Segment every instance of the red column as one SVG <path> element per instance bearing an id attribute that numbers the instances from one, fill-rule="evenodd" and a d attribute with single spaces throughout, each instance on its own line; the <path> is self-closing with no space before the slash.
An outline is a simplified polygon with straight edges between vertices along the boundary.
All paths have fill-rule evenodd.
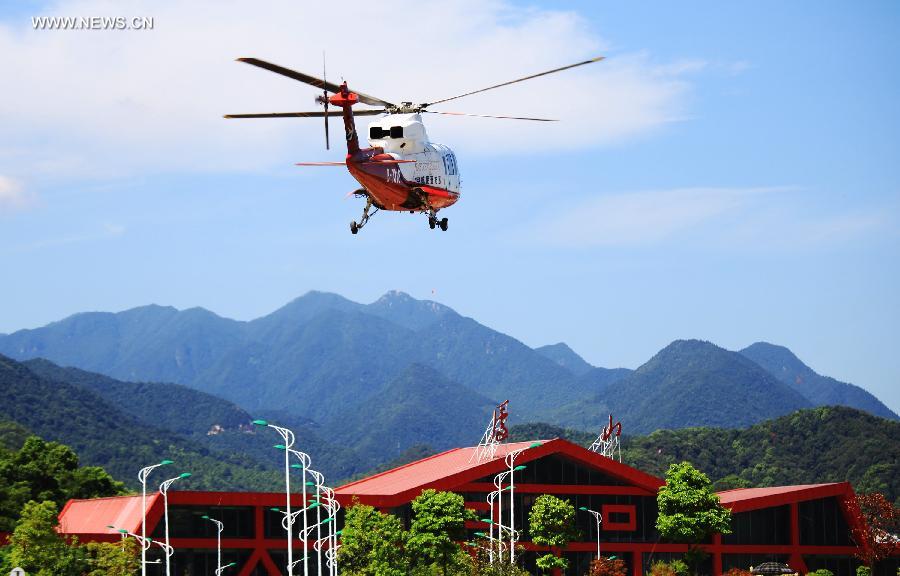
<path id="1" fill-rule="evenodd" d="M 800 545 L 799 508 L 797 501 L 790 504 L 790 515 L 791 545 L 792 551 L 788 560 L 789 566 L 801 574 L 805 574 L 808 570 L 799 549 Z"/>
<path id="2" fill-rule="evenodd" d="M 632 554 L 633 576 L 642 576 L 643 569 L 642 562 L 642 552 L 635 550 Z"/>
<path id="3" fill-rule="evenodd" d="M 722 537 L 721 534 L 715 534 L 713 538 L 713 576 L 720 576 L 722 573 L 722 562 L 721 541 Z"/>

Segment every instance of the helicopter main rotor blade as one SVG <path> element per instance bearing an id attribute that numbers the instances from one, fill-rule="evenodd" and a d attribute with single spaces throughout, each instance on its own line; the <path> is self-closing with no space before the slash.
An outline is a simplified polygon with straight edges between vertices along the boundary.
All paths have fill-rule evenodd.
<path id="1" fill-rule="evenodd" d="M 487 118 L 521 120 L 548 122 L 555 122 L 560 121 L 557 119 L 536 118 L 530 117 L 522 117 L 500 116 L 488 115 L 472 114 L 456 112 L 435 111 L 423 110 L 423 112 L 435 114 L 472 117 Z"/>
<path id="2" fill-rule="evenodd" d="M 340 93 L 340 85 L 328 82 L 310 75 L 293 70 L 262 60 L 255 58 L 238 58 L 237 60 L 293 79 L 333 93 Z M 351 90 L 358 95 L 360 101 L 368 105 L 390 107 L 394 106 L 394 104 L 376 97 L 365 94 L 355 90 Z"/>
<path id="3" fill-rule="evenodd" d="M 600 61 L 606 57 L 601 56 L 592 59 L 570 65 L 555 69 L 538 73 L 521 78 L 499 84 L 452 97 L 439 100 L 423 105 L 428 106 L 441 103 L 490 90 L 546 75 L 562 71 L 576 67 Z"/>
<path id="4" fill-rule="evenodd" d="M 330 113 L 323 111 L 313 111 L 311 112 L 296 112 L 274 113 L 238 114 L 234 114 L 224 115 L 224 118 L 229 119 L 260 118 L 283 118 L 306 117 L 322 117 L 333 118 L 340 118 L 340 114 Z M 384 114 L 385 110 L 356 110 L 352 113 L 356 116 L 371 116 Z"/>

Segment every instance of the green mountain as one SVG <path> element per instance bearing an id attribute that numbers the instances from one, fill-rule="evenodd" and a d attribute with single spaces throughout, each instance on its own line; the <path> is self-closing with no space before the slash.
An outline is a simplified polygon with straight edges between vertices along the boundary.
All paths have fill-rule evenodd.
<path id="1" fill-rule="evenodd" d="M 435 450 L 442 451 L 453 447 L 475 445 L 480 439 L 481 433 L 488 423 L 495 403 L 474 391 L 447 379 L 434 369 L 420 364 L 411 364 L 379 394 L 378 402 L 364 401 L 351 406 L 330 427 L 336 440 L 353 447 L 360 453 L 373 455 L 379 463 L 399 457 L 406 450 L 417 445 L 426 445 Z"/>
<path id="2" fill-rule="evenodd" d="M 312 457 L 318 469 L 331 481 L 348 477 L 377 463 L 373 457 L 362 457 L 353 450 L 325 441 L 311 423 L 295 421 L 275 412 L 266 412 L 252 416 L 237 405 L 212 395 L 177 384 L 145 382 L 125 382 L 75 368 L 63 368 L 41 358 L 22 363 L 32 372 L 43 379 L 69 384 L 92 392 L 117 409 L 130 415 L 144 425 L 176 433 L 211 453 L 226 455 L 240 453 L 250 456 L 265 469 L 279 470 L 281 463 L 272 449 L 274 433 L 256 433 L 251 423 L 254 418 L 263 418 L 289 427 L 296 433 L 298 445 Z"/>
<path id="3" fill-rule="evenodd" d="M 135 488 L 137 471 L 142 467 L 166 458 L 174 459 L 180 469 L 194 473 L 189 485 L 195 489 L 243 489 L 272 490 L 278 486 L 279 473 L 265 469 L 249 457 L 241 454 L 213 454 L 207 449 L 179 435 L 157 427 L 148 426 L 131 415 L 120 410 L 95 393 L 81 387 L 37 375 L 24 365 L 4 356 L 0 356 L 0 421 L 13 422 L 44 438 L 71 446 L 79 455 L 83 464 L 102 466 L 115 477 Z"/>
<path id="4" fill-rule="evenodd" d="M 622 422 L 627 433 L 645 433 L 662 428 L 678 428 L 694 426 L 742 427 L 812 405 L 806 398 L 739 353 L 728 351 L 710 343 L 696 340 L 680 340 L 672 343 L 635 371 L 616 381 L 606 384 L 601 391 L 586 401 L 570 403 L 551 413 L 551 422 L 572 427 L 591 430 L 600 429 L 609 413 Z"/>
<path id="5" fill-rule="evenodd" d="M 120 410 L 149 425 L 155 426 L 186 436 L 204 438 L 218 430 L 231 430 L 250 425 L 254 418 L 235 404 L 206 393 L 178 384 L 150 382 L 126 382 L 76 368 L 65 368 L 43 359 L 33 359 L 22 363 L 33 373 L 45 379 L 71 384 L 93 392 Z M 190 414 L 185 413 L 185 406 L 191 406 Z"/>
<path id="6" fill-rule="evenodd" d="M 788 348 L 763 342 L 757 342 L 739 352 L 757 363 L 781 381 L 806 397 L 816 406 L 839 405 L 857 408 L 874 415 L 897 420 L 898 416 L 874 396 L 860 387 L 818 374 L 805 364 Z"/>
<path id="7" fill-rule="evenodd" d="M 554 344 L 542 346 L 535 349 L 535 351 L 578 376 L 582 375 L 589 371 L 594 367 L 588 363 L 579 355 L 572 350 L 567 344 L 562 342 Z"/>
<path id="8" fill-rule="evenodd" d="M 850 481 L 857 492 L 881 492 L 894 501 L 900 501 L 900 422 L 880 418 L 848 407 L 819 407 L 801 410 L 742 429 L 703 427 L 656 431 L 648 435 L 622 436 L 623 462 L 646 472 L 662 477 L 670 464 L 688 460 L 708 475 L 720 489 Z M 597 434 L 541 423 L 530 423 L 510 427 L 510 441 L 555 438 L 564 438 L 586 447 L 593 443 Z"/>
<path id="9" fill-rule="evenodd" d="M 661 477 L 671 463 L 689 460 L 718 482 L 720 489 L 742 486 L 765 486 L 850 481 L 858 492 L 880 491 L 893 501 L 900 501 L 900 422 L 880 418 L 851 408 L 841 407 L 821 407 L 799 411 L 740 430 L 716 428 L 694 428 L 675 430 L 659 430 L 648 435 L 626 438 L 623 444 L 623 462 Z"/>
<path id="10" fill-rule="evenodd" d="M 36 330 L 25 330 L 0 338 L 0 351 L 22 360 L 37 357 L 126 380 L 167 381 L 182 384 L 225 398 L 255 412 L 267 410 L 289 410 L 292 414 L 322 422 L 334 419 L 347 404 L 375 397 L 412 362 L 430 365 L 452 380 L 478 391 L 497 402 L 510 398 L 517 414 L 535 415 L 557 402 L 559 397 L 574 397 L 577 388 L 574 374 L 516 340 L 463 317 L 437 303 L 416 300 L 400 292 L 391 292 L 369 305 L 361 305 L 332 294 L 311 292 L 269 315 L 247 323 L 224 319 L 198 308 L 179 312 L 172 308 L 148 306 L 114 314 L 85 312 Z"/>
<path id="11" fill-rule="evenodd" d="M 384 403 L 391 386 L 412 363 L 431 367 L 446 379 L 497 403 L 509 399 L 513 422 L 543 421 L 590 430 L 598 429 L 611 411 L 632 432 L 702 425 L 741 427 L 800 408 L 831 402 L 845 403 L 887 416 L 893 415 L 865 391 L 815 374 L 801 363 L 786 364 L 784 351 L 751 347 L 738 354 L 698 341 L 673 342 L 637 370 L 593 368 L 562 343 L 535 349 L 434 302 L 417 300 L 400 292 L 390 292 L 371 304 L 359 304 L 334 294 L 310 292 L 268 315 L 249 322 L 231 321 L 199 308 L 181 311 L 169 307 L 147 306 L 118 313 L 83 313 L 35 330 L 23 330 L 0 338 L 0 352 L 21 360 L 39 357 L 122 380 L 138 382 L 173 382 L 224 399 L 257 416 L 271 415 L 273 420 L 296 423 L 314 445 L 328 448 L 322 439 L 334 437 L 348 408 L 364 404 L 386 416 L 392 412 Z M 153 414 L 158 420 L 149 423 L 187 434 L 174 420 L 195 401 L 179 392 L 168 413 Z M 336 462 L 335 470 L 353 474 L 349 451 L 347 462 Z M 198 419 L 194 435 L 210 422 Z M 120 408 L 137 415 L 140 409 L 120 404 Z M 228 434 L 217 440 L 219 446 L 231 440 Z M 797 385 L 798 378 L 814 385 Z M 212 409 L 208 399 L 199 401 Z"/>

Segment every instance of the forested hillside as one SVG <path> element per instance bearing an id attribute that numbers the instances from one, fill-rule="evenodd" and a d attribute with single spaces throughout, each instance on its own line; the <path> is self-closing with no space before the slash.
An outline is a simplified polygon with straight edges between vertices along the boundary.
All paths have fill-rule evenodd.
<path id="1" fill-rule="evenodd" d="M 695 428 L 656 431 L 648 435 L 623 435 L 623 462 L 655 475 L 662 477 L 670 464 L 687 459 L 714 480 L 718 489 L 751 486 L 768 486 L 850 481 L 858 492 L 883 492 L 893 501 L 900 501 L 900 422 L 879 418 L 857 410 L 844 407 L 821 407 L 802 410 L 743 429 Z M 544 424 L 525 424 L 511 427 L 511 440 L 520 441 L 542 438 L 560 437 L 588 447 L 597 435 Z"/>

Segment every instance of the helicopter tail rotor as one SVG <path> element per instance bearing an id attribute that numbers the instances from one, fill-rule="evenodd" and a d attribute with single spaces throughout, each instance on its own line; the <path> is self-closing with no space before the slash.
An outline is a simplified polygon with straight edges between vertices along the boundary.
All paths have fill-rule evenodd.
<path id="1" fill-rule="evenodd" d="M 325 64 L 325 53 L 323 52 L 323 92 L 322 99 L 324 102 L 324 124 L 325 132 L 326 150 L 330 150 L 329 134 L 328 111 L 329 102 L 327 90 L 324 86 L 327 85 L 326 69 Z"/>

